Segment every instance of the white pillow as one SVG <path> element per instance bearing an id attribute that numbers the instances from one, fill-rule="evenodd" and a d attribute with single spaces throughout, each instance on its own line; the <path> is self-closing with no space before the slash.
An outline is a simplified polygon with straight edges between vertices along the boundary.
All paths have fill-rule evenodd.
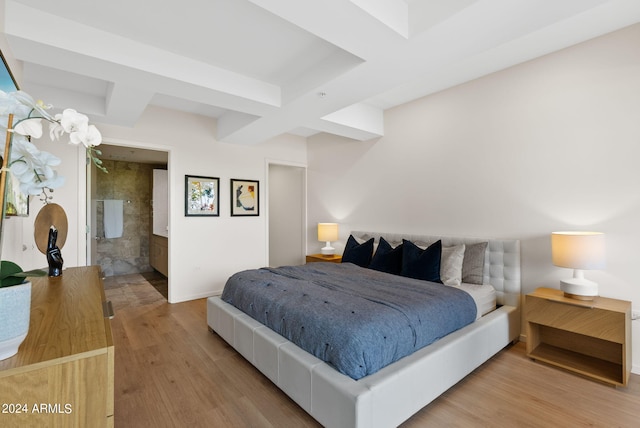
<path id="1" fill-rule="evenodd" d="M 459 286 L 462 281 L 462 267 L 464 258 L 465 244 L 447 247 L 442 247 L 440 277 L 443 284 L 453 286 Z"/>

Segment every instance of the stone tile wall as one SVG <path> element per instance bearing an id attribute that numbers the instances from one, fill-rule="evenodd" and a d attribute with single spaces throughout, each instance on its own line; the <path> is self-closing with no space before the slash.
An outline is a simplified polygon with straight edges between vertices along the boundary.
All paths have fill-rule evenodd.
<path id="1" fill-rule="evenodd" d="M 149 262 L 149 248 L 151 221 L 151 201 L 152 171 L 155 165 L 118 161 L 110 161 L 105 160 L 104 165 L 109 170 L 108 174 L 96 173 L 96 200 L 115 199 L 124 201 L 124 225 L 122 238 L 104 239 L 103 216 L 104 206 L 102 202 L 97 202 L 97 236 L 101 238 L 97 240 L 98 263 L 106 277 L 110 276 L 154 271 Z"/>

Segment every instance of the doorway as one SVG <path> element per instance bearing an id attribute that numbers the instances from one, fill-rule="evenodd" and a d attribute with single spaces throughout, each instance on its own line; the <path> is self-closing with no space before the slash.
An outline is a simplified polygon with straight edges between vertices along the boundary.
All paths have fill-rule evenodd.
<path id="1" fill-rule="evenodd" d="M 87 172 L 87 225 L 87 264 L 100 265 L 105 276 L 114 276 L 155 271 L 150 264 L 152 234 L 152 192 L 153 170 L 159 168 L 167 170 L 168 166 L 168 152 L 131 147 L 103 144 L 99 147 L 102 152 L 101 158 L 109 173 L 104 174 L 91 165 Z M 113 231 L 114 223 L 116 227 L 115 235 Z M 105 230 L 109 224 L 109 233 Z"/>
<path id="2" fill-rule="evenodd" d="M 306 168 L 301 166 L 269 163 L 268 168 L 268 201 L 269 245 L 268 262 L 269 266 L 298 265 L 304 263 L 306 250 Z"/>

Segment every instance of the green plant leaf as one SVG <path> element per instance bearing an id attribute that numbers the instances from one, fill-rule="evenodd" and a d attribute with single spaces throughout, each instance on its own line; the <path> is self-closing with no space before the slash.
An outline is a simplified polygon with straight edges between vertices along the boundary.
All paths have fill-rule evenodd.
<path id="1" fill-rule="evenodd" d="M 47 275 L 47 271 L 40 269 L 33 269 L 35 270 L 26 271 L 17 273 L 12 276 L 14 276 L 26 278 L 27 277 L 42 277 Z"/>
<path id="2" fill-rule="evenodd" d="M 15 263 L 10 261 L 2 260 L 0 263 L 0 280 L 4 279 L 8 277 L 13 276 L 17 273 L 23 272 L 22 268 Z"/>
<path id="3" fill-rule="evenodd" d="M 36 269 L 24 272 L 20 266 L 13 262 L 4 260 L 0 262 L 0 288 L 14 286 L 25 282 L 26 277 L 46 276 L 47 272 L 41 269 Z"/>

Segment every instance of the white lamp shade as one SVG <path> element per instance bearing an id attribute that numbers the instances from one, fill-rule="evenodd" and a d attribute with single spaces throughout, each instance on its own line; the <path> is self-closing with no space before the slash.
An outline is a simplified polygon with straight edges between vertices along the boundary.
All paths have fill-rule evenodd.
<path id="1" fill-rule="evenodd" d="M 555 232 L 551 234 L 552 257 L 552 261 L 554 265 L 561 267 L 584 270 L 600 269 L 604 269 L 606 264 L 605 251 L 605 234 L 597 232 Z"/>
<path id="2" fill-rule="evenodd" d="M 338 240 L 338 223 L 318 223 L 318 241 L 329 242 Z"/>

